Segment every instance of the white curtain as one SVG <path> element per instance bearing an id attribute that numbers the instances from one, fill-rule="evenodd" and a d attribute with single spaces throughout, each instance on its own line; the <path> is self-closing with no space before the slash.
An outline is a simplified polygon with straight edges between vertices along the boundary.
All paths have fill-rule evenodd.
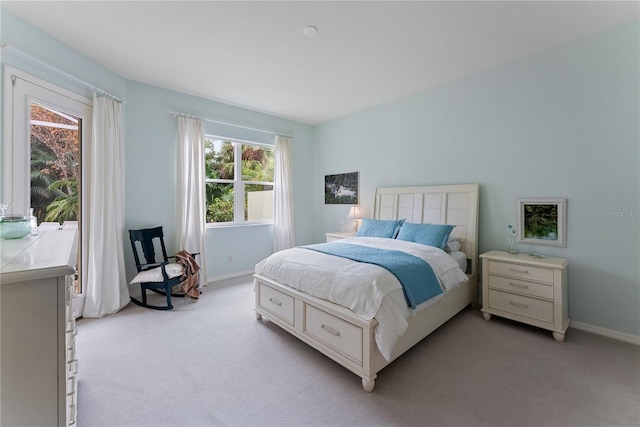
<path id="1" fill-rule="evenodd" d="M 293 203 L 292 160 L 292 138 L 278 135 L 275 138 L 274 203 L 274 252 L 293 247 L 295 245 Z"/>
<path id="2" fill-rule="evenodd" d="M 123 240 L 124 226 L 124 163 L 121 118 L 121 103 L 111 97 L 94 95 L 92 140 L 89 147 L 88 160 L 88 187 L 84 191 L 88 200 L 83 205 L 86 210 L 84 217 L 88 223 L 83 225 L 83 249 L 86 253 L 87 267 L 85 285 L 85 304 L 82 316 L 89 318 L 98 318 L 118 311 L 130 301 L 125 272 Z"/>
<path id="3" fill-rule="evenodd" d="M 200 286 L 206 285 L 206 231 L 205 227 L 206 221 L 205 214 L 206 210 L 204 148 L 204 124 L 203 120 L 178 115 L 179 140 L 178 145 L 178 165 L 177 172 L 178 178 L 176 251 L 185 250 L 191 253 L 197 253 L 201 255 L 197 259 L 201 268 L 200 275 L 201 279 Z"/>

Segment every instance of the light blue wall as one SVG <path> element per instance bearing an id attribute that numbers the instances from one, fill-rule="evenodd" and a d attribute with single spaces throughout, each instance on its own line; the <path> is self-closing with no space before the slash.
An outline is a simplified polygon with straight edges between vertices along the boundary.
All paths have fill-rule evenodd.
<path id="1" fill-rule="evenodd" d="M 605 32 L 501 67 L 317 126 L 314 135 L 314 180 L 317 240 L 326 231 L 336 230 L 340 219 L 347 215 L 348 207 L 326 206 L 322 203 L 322 179 L 325 174 L 360 171 L 361 207 L 371 214 L 375 187 L 477 182 L 481 184 L 479 242 L 481 251 L 507 248 L 507 225 L 516 222 L 516 199 L 520 197 L 562 197 L 568 199 L 568 235 L 566 248 L 521 245 L 519 250 L 569 258 L 569 316 L 574 321 L 640 336 L 640 203 L 640 85 L 640 61 L 639 24 L 634 24 Z"/>
<path id="2" fill-rule="evenodd" d="M 112 72 L 39 30 L 31 26 L 3 9 L 0 9 L 0 33 L 2 42 L 28 54 L 32 59 L 18 53 L 11 48 L 1 51 L 1 60 L 3 65 L 7 64 L 79 94 L 90 98 L 94 95 L 91 89 L 50 68 L 46 64 L 54 67 L 76 78 L 92 84 L 117 96 L 123 96 L 125 79 Z"/>

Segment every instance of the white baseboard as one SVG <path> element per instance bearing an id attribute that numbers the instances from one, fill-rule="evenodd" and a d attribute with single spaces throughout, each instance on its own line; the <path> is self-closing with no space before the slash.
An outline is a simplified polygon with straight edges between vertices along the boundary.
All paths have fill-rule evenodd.
<path id="1" fill-rule="evenodd" d="M 241 271 L 239 272 L 231 273 L 224 275 L 217 276 L 207 277 L 207 285 L 212 283 L 217 282 L 228 279 L 230 279 L 247 275 L 252 275 L 254 272 L 253 268 L 252 270 Z"/>
<path id="2" fill-rule="evenodd" d="M 569 327 L 581 330 L 604 336 L 631 343 L 636 345 L 640 345 L 640 336 L 635 335 L 621 332 L 588 324 L 583 323 L 579 322 L 571 321 Z"/>

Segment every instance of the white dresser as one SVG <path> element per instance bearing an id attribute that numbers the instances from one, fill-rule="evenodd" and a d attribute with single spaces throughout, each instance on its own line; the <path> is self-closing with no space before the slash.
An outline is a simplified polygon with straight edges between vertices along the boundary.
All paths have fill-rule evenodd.
<path id="1" fill-rule="evenodd" d="M 484 319 L 490 320 L 492 314 L 550 330 L 557 341 L 563 341 L 569 324 L 567 289 L 567 259 L 554 257 L 533 257 L 526 254 L 509 254 L 503 251 L 491 251 L 480 255 L 482 262 L 482 310 Z"/>
<path id="2" fill-rule="evenodd" d="M 1 301 L 0 324 L 1 341 L 0 346 L 0 426 L 72 426 L 76 424 L 77 386 L 76 382 L 77 364 L 75 345 L 76 326 L 72 310 L 72 285 L 77 256 L 77 230 L 57 230 L 44 232 L 36 236 L 13 240 L 0 240 L 0 250 L 2 261 L 0 273 L 0 297 Z"/>

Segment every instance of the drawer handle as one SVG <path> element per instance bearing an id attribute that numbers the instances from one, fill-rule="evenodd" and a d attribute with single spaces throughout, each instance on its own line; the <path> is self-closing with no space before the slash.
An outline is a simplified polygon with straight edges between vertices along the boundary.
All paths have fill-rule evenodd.
<path id="1" fill-rule="evenodd" d="M 281 302 L 275 299 L 270 297 L 269 300 L 271 302 L 276 305 L 281 306 L 282 304 Z"/>
<path id="2" fill-rule="evenodd" d="M 509 301 L 510 305 L 512 305 L 521 308 L 528 308 L 528 304 L 518 303 L 513 301 Z"/>
<path id="3" fill-rule="evenodd" d="M 340 336 L 340 332 L 324 324 L 321 324 L 321 328 L 332 334 L 336 336 Z"/>
<path id="4" fill-rule="evenodd" d="M 528 285 L 522 284 L 517 283 L 509 282 L 509 285 L 518 288 L 523 289 L 527 289 L 529 288 Z"/>
<path id="5" fill-rule="evenodd" d="M 509 270 L 514 272 L 519 273 L 527 274 L 529 273 L 528 270 L 524 269 L 520 269 L 512 267 L 510 267 Z"/>

